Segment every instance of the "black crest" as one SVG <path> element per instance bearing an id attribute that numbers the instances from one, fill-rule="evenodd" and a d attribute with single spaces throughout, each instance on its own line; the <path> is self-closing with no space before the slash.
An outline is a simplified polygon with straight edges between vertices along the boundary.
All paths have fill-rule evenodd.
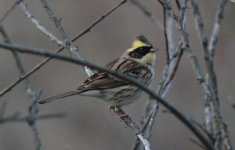
<path id="1" fill-rule="evenodd" d="M 144 35 L 141 35 L 137 36 L 137 39 L 147 44 L 148 45 L 152 45 L 147 39 Z"/>

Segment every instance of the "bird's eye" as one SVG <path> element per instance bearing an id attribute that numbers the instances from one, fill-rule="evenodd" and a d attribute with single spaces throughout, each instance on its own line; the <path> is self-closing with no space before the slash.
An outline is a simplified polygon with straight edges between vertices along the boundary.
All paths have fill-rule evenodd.
<path id="1" fill-rule="evenodd" d="M 129 54 L 131 57 L 140 59 L 141 58 L 147 54 L 148 54 L 150 49 L 152 48 L 148 46 L 142 46 L 144 47 L 140 47 L 136 49 L 129 53 Z"/>
<path id="2" fill-rule="evenodd" d="M 131 53 L 131 56 L 134 58 L 140 58 L 142 56 L 140 54 L 135 52 L 136 53 Z"/>
<path id="3" fill-rule="evenodd" d="M 139 53 L 143 54 L 146 53 L 147 50 L 145 49 L 147 48 L 141 47 L 139 51 Z"/>

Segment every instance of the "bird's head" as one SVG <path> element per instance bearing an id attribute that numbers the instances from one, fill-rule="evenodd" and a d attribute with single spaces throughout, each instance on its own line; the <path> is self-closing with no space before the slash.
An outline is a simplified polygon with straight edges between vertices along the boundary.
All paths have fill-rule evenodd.
<path id="1" fill-rule="evenodd" d="M 155 59 L 155 52 L 159 49 L 154 48 L 150 42 L 142 35 L 139 35 L 139 37 L 138 35 L 134 41 L 133 40 L 132 47 L 128 49 L 127 50 L 122 56 L 132 60 L 136 61 L 140 63 L 150 65 L 154 65 Z"/>

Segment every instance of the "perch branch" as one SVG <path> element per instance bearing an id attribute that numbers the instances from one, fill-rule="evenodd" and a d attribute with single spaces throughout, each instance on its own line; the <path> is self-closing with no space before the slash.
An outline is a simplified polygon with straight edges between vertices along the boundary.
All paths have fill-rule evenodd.
<path id="1" fill-rule="evenodd" d="M 87 61 L 77 59 L 77 58 L 62 54 L 59 54 L 49 50 L 44 49 L 34 48 L 23 47 L 18 45 L 8 44 L 0 44 L 0 48 L 17 51 L 23 53 L 28 53 L 41 56 L 50 57 L 50 56 L 55 58 L 80 65 L 87 66 L 93 69 L 99 70 L 104 72 L 108 72 L 108 73 L 126 81 L 138 87 L 155 99 L 165 107 L 176 117 L 194 133 L 194 134 L 208 149 L 213 150 L 212 144 L 207 139 L 192 123 L 189 118 L 183 114 L 178 110 L 171 104 L 166 100 L 165 100 L 158 95 L 157 95 L 155 91 L 149 90 L 151 89 L 147 87 L 133 79 L 127 76 L 108 69 L 91 63 Z"/>
<path id="2" fill-rule="evenodd" d="M 112 109 L 115 114 L 120 117 L 121 120 L 130 128 L 134 131 L 138 139 L 140 140 L 143 145 L 145 149 L 146 150 L 151 150 L 149 141 L 143 136 L 143 134 L 140 129 L 139 125 L 135 123 L 129 115 L 125 115 L 127 114 L 120 108 L 122 107 L 113 107 L 109 108 Z"/>

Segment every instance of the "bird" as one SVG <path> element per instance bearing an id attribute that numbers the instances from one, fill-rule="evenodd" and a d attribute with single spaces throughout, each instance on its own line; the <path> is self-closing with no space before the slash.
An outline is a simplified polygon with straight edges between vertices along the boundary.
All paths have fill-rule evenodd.
<path id="1" fill-rule="evenodd" d="M 39 104 L 43 104 L 47 103 L 63 98 L 75 95 L 87 96 L 99 98 L 109 104 L 113 107 L 119 107 L 131 104 L 141 96 L 143 92 L 137 87 L 128 82 L 118 78 L 106 72 L 98 71 L 84 81 L 76 90 L 69 91 L 58 95 L 47 98 L 39 101 Z M 155 52 L 159 50 L 154 47 L 144 35 L 138 35 L 132 43 L 131 47 L 126 50 L 120 57 L 112 61 L 105 66 L 111 70 L 116 71 L 123 74 L 135 79 L 144 85 L 148 87 L 152 84 L 155 72 L 154 71 L 154 67 L 156 56 Z"/>

